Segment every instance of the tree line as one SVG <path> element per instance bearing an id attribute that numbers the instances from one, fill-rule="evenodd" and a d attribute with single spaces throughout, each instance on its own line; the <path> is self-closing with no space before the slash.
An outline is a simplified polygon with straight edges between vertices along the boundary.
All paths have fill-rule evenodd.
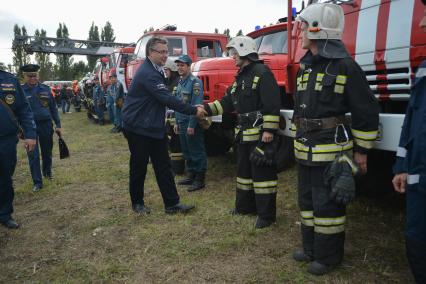
<path id="1" fill-rule="evenodd" d="M 12 51 L 13 55 L 12 64 L 5 65 L 4 63 L 0 62 L 0 69 L 17 74 L 21 77 L 22 75 L 19 70 L 20 66 L 31 63 L 37 63 L 40 67 L 39 75 L 41 81 L 50 80 L 67 80 L 80 79 L 88 72 L 92 71 L 99 56 L 87 56 L 87 63 L 81 60 L 75 63 L 72 55 L 56 54 L 56 62 L 52 62 L 49 54 L 45 53 L 35 53 L 34 58 L 35 62 L 31 62 L 29 54 L 27 54 L 22 46 L 13 46 Z M 107 42 L 114 42 L 115 40 L 114 30 L 110 22 L 107 21 L 100 34 L 99 28 L 93 21 L 89 31 L 87 40 Z M 56 33 L 56 38 L 69 38 L 69 30 L 65 23 L 59 23 Z M 17 23 L 14 26 L 14 36 L 27 36 L 28 34 L 25 26 L 19 27 Z M 37 38 L 41 39 L 47 37 L 46 31 L 43 29 L 36 29 L 34 35 Z"/>

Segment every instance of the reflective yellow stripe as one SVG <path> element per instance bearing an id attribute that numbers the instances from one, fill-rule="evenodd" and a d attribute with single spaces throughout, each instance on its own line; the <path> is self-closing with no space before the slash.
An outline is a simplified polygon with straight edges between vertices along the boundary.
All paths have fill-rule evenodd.
<path id="1" fill-rule="evenodd" d="M 253 180 L 252 179 L 248 179 L 237 177 L 237 183 L 244 184 L 252 184 L 253 182 Z"/>
<path id="2" fill-rule="evenodd" d="M 315 85 L 315 91 L 322 91 L 322 86 L 323 88 L 322 83 L 318 82 L 317 82 Z"/>
<path id="3" fill-rule="evenodd" d="M 302 82 L 306 82 L 310 79 L 309 78 L 310 73 L 304 73 L 302 78 Z"/>
<path id="4" fill-rule="evenodd" d="M 258 140 L 260 136 L 259 133 L 260 133 L 259 128 L 251 128 L 243 131 L 243 134 L 242 141 L 245 142 L 257 141 Z"/>
<path id="5" fill-rule="evenodd" d="M 297 85 L 301 85 L 300 84 L 302 80 L 302 76 L 298 76 L 300 77 L 297 77 Z"/>
<path id="6" fill-rule="evenodd" d="M 347 80 L 347 76 L 345 75 L 338 75 L 336 78 L 336 84 L 345 85 Z"/>
<path id="7" fill-rule="evenodd" d="M 313 213 L 313 211 L 300 211 L 300 213 L 301 217 L 305 219 L 309 219 L 314 218 Z"/>
<path id="8" fill-rule="evenodd" d="M 278 122 L 280 121 L 280 117 L 277 115 L 264 115 L 263 118 L 264 123 L 265 121 L 268 122 Z"/>
<path id="9" fill-rule="evenodd" d="M 374 145 L 374 141 L 367 141 L 356 138 L 354 138 L 355 144 L 356 144 L 364 148 L 368 149 L 372 149 Z"/>
<path id="10" fill-rule="evenodd" d="M 309 152 L 309 146 L 305 146 L 305 145 L 301 143 L 296 140 L 294 140 L 294 148 L 300 151 Z"/>
<path id="11" fill-rule="evenodd" d="M 171 160 L 183 160 L 183 153 L 170 153 Z"/>
<path id="12" fill-rule="evenodd" d="M 336 157 L 340 152 L 335 152 L 337 153 L 328 153 L 326 154 L 322 153 L 312 154 L 312 161 L 317 162 L 323 162 L 334 161 Z"/>
<path id="13" fill-rule="evenodd" d="M 355 138 L 357 138 L 365 140 L 374 140 L 377 138 L 378 132 L 377 130 L 373 131 L 362 131 L 354 129 L 351 129 L 352 133 Z"/>
<path id="14" fill-rule="evenodd" d="M 344 93 L 344 88 L 346 88 L 342 85 L 337 85 L 336 83 L 334 90 L 335 93 L 342 94 Z"/>
<path id="15" fill-rule="evenodd" d="M 324 226 L 330 226 L 341 225 L 345 224 L 346 218 L 346 216 L 339 216 L 341 217 L 337 217 L 331 218 L 333 217 L 324 218 L 318 217 L 314 217 L 314 221 L 315 225 Z"/>
<path id="16" fill-rule="evenodd" d="M 212 103 L 208 103 L 209 106 L 212 112 L 212 115 L 221 115 L 223 113 L 223 109 L 219 101 L 217 100 L 216 100 Z"/>
<path id="17" fill-rule="evenodd" d="M 317 73 L 316 81 L 318 82 L 322 82 L 324 75 L 324 73 Z"/>
<path id="18" fill-rule="evenodd" d="M 278 182 L 277 180 L 273 180 L 271 181 L 255 182 L 253 182 L 255 188 L 264 188 L 271 187 L 275 186 L 276 187 Z"/>
<path id="19" fill-rule="evenodd" d="M 334 226 L 326 227 L 320 226 L 316 226 L 315 224 L 314 230 L 316 233 L 329 234 L 335 234 L 340 233 L 345 231 L 345 227 L 344 225 Z"/>
<path id="20" fill-rule="evenodd" d="M 353 162 L 352 158 L 347 155 L 343 155 L 339 157 L 339 162 L 345 161 L 346 162 L 349 164 L 352 170 L 352 174 L 354 175 L 358 173 L 358 166 Z"/>
<path id="21" fill-rule="evenodd" d="M 302 152 L 298 151 L 295 147 L 295 158 L 302 160 L 307 160 L 308 158 L 308 153 L 304 152 Z"/>
<path id="22" fill-rule="evenodd" d="M 269 188 L 254 188 L 254 192 L 257 194 L 270 194 L 277 193 L 277 189 L 276 187 L 273 187 Z"/>
<path id="23" fill-rule="evenodd" d="M 305 91 L 307 88 L 307 84 L 306 83 L 302 83 L 297 87 L 297 91 Z"/>
<path id="24" fill-rule="evenodd" d="M 246 190 L 253 190 L 253 181 L 252 179 L 248 179 L 239 177 L 237 177 L 237 189 Z"/>
<path id="25" fill-rule="evenodd" d="M 301 223 L 306 226 L 313 227 L 314 227 L 314 224 L 313 219 L 301 219 Z"/>
<path id="26" fill-rule="evenodd" d="M 255 150 L 259 152 L 263 155 L 264 155 L 264 151 L 258 147 L 254 148 L 257 149 Z"/>
<path id="27" fill-rule="evenodd" d="M 243 131 L 243 135 L 248 135 L 259 134 L 259 128 L 249 128 L 251 129 L 247 129 Z"/>
<path id="28" fill-rule="evenodd" d="M 339 152 L 343 150 L 349 150 L 353 148 L 353 141 L 349 141 L 349 143 L 348 144 L 343 146 L 335 144 L 322 144 L 312 147 L 312 152 L 315 153 L 322 153 Z"/>
<path id="29" fill-rule="evenodd" d="M 260 78 L 258 77 L 260 76 L 255 76 L 253 80 L 252 88 L 254 91 L 257 87 L 257 84 Z"/>
<path id="30" fill-rule="evenodd" d="M 241 184 L 237 184 L 237 189 L 244 190 L 253 190 L 253 188 L 252 184 L 248 185 Z"/>
<path id="31" fill-rule="evenodd" d="M 265 129 L 278 129 L 279 127 L 279 123 L 273 122 L 264 122 L 262 126 Z"/>

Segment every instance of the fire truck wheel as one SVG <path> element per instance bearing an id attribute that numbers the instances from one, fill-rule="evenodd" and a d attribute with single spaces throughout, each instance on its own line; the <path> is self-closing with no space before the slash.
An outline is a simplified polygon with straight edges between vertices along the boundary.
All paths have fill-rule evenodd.
<path id="1" fill-rule="evenodd" d="M 277 172 L 281 172 L 286 169 L 293 165 L 295 161 L 294 156 L 293 142 L 293 138 L 281 135 L 278 135 L 278 139 L 279 139 L 278 143 L 277 154 Z"/>

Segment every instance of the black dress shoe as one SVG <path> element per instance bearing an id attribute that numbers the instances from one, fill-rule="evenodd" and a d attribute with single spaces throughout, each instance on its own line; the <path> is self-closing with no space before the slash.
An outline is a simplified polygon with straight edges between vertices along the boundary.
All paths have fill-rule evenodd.
<path id="1" fill-rule="evenodd" d="M 51 174 L 47 174 L 45 175 L 44 176 L 44 177 L 50 180 L 53 180 L 53 175 Z"/>
<path id="2" fill-rule="evenodd" d="M 16 221 L 11 218 L 12 219 L 10 219 L 6 221 L 2 221 L 1 224 L 7 228 L 10 229 L 18 229 L 20 226 Z"/>
<path id="3" fill-rule="evenodd" d="M 42 188 L 42 186 L 40 185 L 34 185 L 32 189 L 33 192 L 37 192 L 41 190 Z"/>
<path id="4" fill-rule="evenodd" d="M 180 203 L 179 203 L 175 205 L 170 207 L 166 207 L 165 209 L 165 213 L 169 214 L 182 213 L 186 213 L 195 208 L 195 206 L 193 205 L 187 205 Z"/>
<path id="5" fill-rule="evenodd" d="M 136 204 L 132 205 L 132 207 L 133 211 L 139 214 L 150 214 L 151 211 L 150 208 L 143 206 L 145 205 L 139 204 Z"/>
<path id="6" fill-rule="evenodd" d="M 275 221 L 276 220 L 268 220 L 258 217 L 256 221 L 255 226 L 256 229 L 260 229 L 268 227 L 272 225 Z"/>
<path id="7" fill-rule="evenodd" d="M 313 257 L 312 253 L 306 253 L 302 250 L 296 250 L 293 254 L 293 259 L 299 262 L 309 262 L 313 261 Z"/>
<path id="8" fill-rule="evenodd" d="M 333 270 L 336 266 L 337 265 L 328 265 L 322 264 L 316 261 L 314 261 L 310 263 L 308 268 L 308 272 L 314 275 L 320 276 L 328 273 Z"/>

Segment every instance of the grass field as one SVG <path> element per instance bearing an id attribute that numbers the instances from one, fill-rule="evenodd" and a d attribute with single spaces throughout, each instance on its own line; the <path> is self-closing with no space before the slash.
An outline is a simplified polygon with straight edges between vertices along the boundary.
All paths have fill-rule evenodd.
<path id="1" fill-rule="evenodd" d="M 413 281 L 406 263 L 403 236 L 403 211 L 401 199 L 393 194 L 382 196 L 359 197 L 348 209 L 347 218 L 346 253 L 343 265 L 329 276 L 314 277 L 307 274 L 305 264 L 295 263 L 291 258 L 292 251 L 300 246 L 298 211 L 296 201 L 296 168 L 291 169 L 279 175 L 279 191 L 277 207 L 277 224 L 264 230 L 254 230 L 253 225 L 256 217 L 234 217 L 228 214 L 234 203 L 235 166 L 230 155 L 210 158 L 206 190 L 188 194 L 183 186 L 178 188 L 184 202 L 197 204 L 196 210 L 188 215 L 165 215 L 151 166 L 148 172 L 146 186 L 146 204 L 154 210 L 149 216 L 139 216 L 131 211 L 128 190 L 128 166 L 129 154 L 126 142 L 122 135 L 109 134 L 110 126 L 99 126 L 89 123 L 84 112 L 70 114 L 62 117 L 65 139 L 71 151 L 71 159 L 60 160 L 56 140 L 54 147 L 54 181 L 45 181 L 43 190 L 38 193 L 31 193 L 32 184 L 26 157 L 19 144 L 18 163 L 14 178 L 15 190 L 14 217 L 23 226 L 18 230 L 8 230 L 0 227 L 0 283 L 7 283 L 187 283 L 224 282 L 247 283 L 409 283 Z"/>

